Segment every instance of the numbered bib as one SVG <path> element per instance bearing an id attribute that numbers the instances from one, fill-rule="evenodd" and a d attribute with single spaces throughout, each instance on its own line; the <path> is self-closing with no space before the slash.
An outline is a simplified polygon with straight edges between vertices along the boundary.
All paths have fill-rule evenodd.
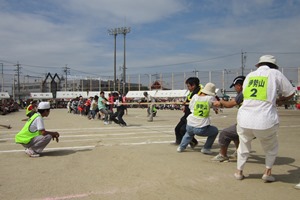
<path id="1" fill-rule="evenodd" d="M 249 77 L 249 81 L 245 88 L 243 92 L 244 98 L 245 99 L 251 99 L 256 100 L 267 101 L 267 97 L 268 81 L 268 77 Z"/>
<path id="2" fill-rule="evenodd" d="M 193 115 L 197 117 L 205 118 L 209 117 L 210 110 L 209 103 L 204 101 L 198 101 L 195 103 Z"/>

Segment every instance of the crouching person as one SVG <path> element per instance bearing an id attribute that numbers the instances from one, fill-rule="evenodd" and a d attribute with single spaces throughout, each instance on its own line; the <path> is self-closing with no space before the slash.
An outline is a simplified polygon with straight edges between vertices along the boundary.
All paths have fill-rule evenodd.
<path id="1" fill-rule="evenodd" d="M 43 117 L 48 117 L 50 113 L 50 103 L 48 102 L 40 102 L 38 106 L 38 112 L 31 116 L 26 123 L 22 129 L 15 137 L 15 142 L 20 144 L 26 148 L 25 151 L 26 154 L 31 157 L 39 157 L 41 153 L 51 140 L 51 139 L 55 139 L 58 143 L 59 139 L 59 134 L 58 132 L 54 132 L 46 131 L 44 125 Z"/>
<path id="2" fill-rule="evenodd" d="M 191 100 L 189 106 L 191 113 L 187 118 L 186 132 L 177 150 L 179 152 L 183 152 L 187 146 L 192 140 L 195 135 L 206 137 L 208 137 L 201 151 L 204 154 L 212 154 L 211 149 L 214 142 L 218 134 L 218 130 L 217 127 L 211 125 L 210 116 L 210 108 L 213 107 L 213 102 L 216 101 L 215 95 L 216 86 L 212 83 L 207 83 L 203 89 L 201 90 L 199 95 L 194 95 Z"/>

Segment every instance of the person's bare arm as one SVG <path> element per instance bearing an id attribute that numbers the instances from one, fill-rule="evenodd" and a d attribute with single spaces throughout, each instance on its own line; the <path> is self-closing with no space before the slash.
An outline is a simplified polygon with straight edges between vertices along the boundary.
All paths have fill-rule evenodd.
<path id="1" fill-rule="evenodd" d="M 282 105 L 286 102 L 292 98 L 294 98 L 292 97 L 296 94 L 295 93 L 291 94 L 291 95 L 286 97 L 282 96 L 278 97 L 276 100 L 276 104 L 281 105 Z"/>
<path id="2" fill-rule="evenodd" d="M 40 130 L 40 133 L 45 136 L 46 135 L 51 135 L 53 140 L 56 139 L 56 142 L 59 142 L 59 136 L 60 136 L 58 132 L 47 131 L 45 130 Z"/>
<path id="3" fill-rule="evenodd" d="M 214 102 L 214 106 L 219 107 L 231 108 L 237 105 L 238 105 L 236 101 L 234 100 L 236 99 L 232 99 L 229 101 L 224 101 L 222 98 L 220 101 L 216 101 Z"/>

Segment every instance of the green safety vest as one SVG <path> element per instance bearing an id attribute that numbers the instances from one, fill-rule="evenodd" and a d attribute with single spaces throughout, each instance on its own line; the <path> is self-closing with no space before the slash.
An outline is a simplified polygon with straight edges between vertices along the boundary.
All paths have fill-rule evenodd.
<path id="1" fill-rule="evenodd" d="M 39 135 L 40 135 L 40 131 L 32 132 L 30 130 L 30 126 L 35 119 L 41 114 L 35 113 L 32 117 L 28 119 L 28 120 L 22 129 L 15 137 L 15 141 L 16 143 L 27 144 L 31 141 L 31 139 Z"/>
<path id="2" fill-rule="evenodd" d="M 209 102 L 207 101 L 196 101 L 195 105 L 194 106 L 194 110 L 193 115 L 197 117 L 205 118 L 209 117 L 210 109 Z"/>
<path id="3" fill-rule="evenodd" d="M 244 99 L 251 99 L 256 100 L 267 101 L 267 97 L 268 81 L 268 77 L 255 76 L 253 77 L 249 77 L 249 79 L 248 83 L 243 91 Z"/>

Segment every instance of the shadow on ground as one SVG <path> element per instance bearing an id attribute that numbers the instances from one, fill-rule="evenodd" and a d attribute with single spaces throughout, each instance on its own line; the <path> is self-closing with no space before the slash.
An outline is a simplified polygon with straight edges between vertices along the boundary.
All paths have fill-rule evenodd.
<path id="1" fill-rule="evenodd" d="M 61 150 L 55 151 L 43 152 L 42 154 L 43 158 L 45 156 L 65 156 L 79 152 L 83 152 L 90 151 L 93 149 L 87 149 L 83 150 Z"/>

